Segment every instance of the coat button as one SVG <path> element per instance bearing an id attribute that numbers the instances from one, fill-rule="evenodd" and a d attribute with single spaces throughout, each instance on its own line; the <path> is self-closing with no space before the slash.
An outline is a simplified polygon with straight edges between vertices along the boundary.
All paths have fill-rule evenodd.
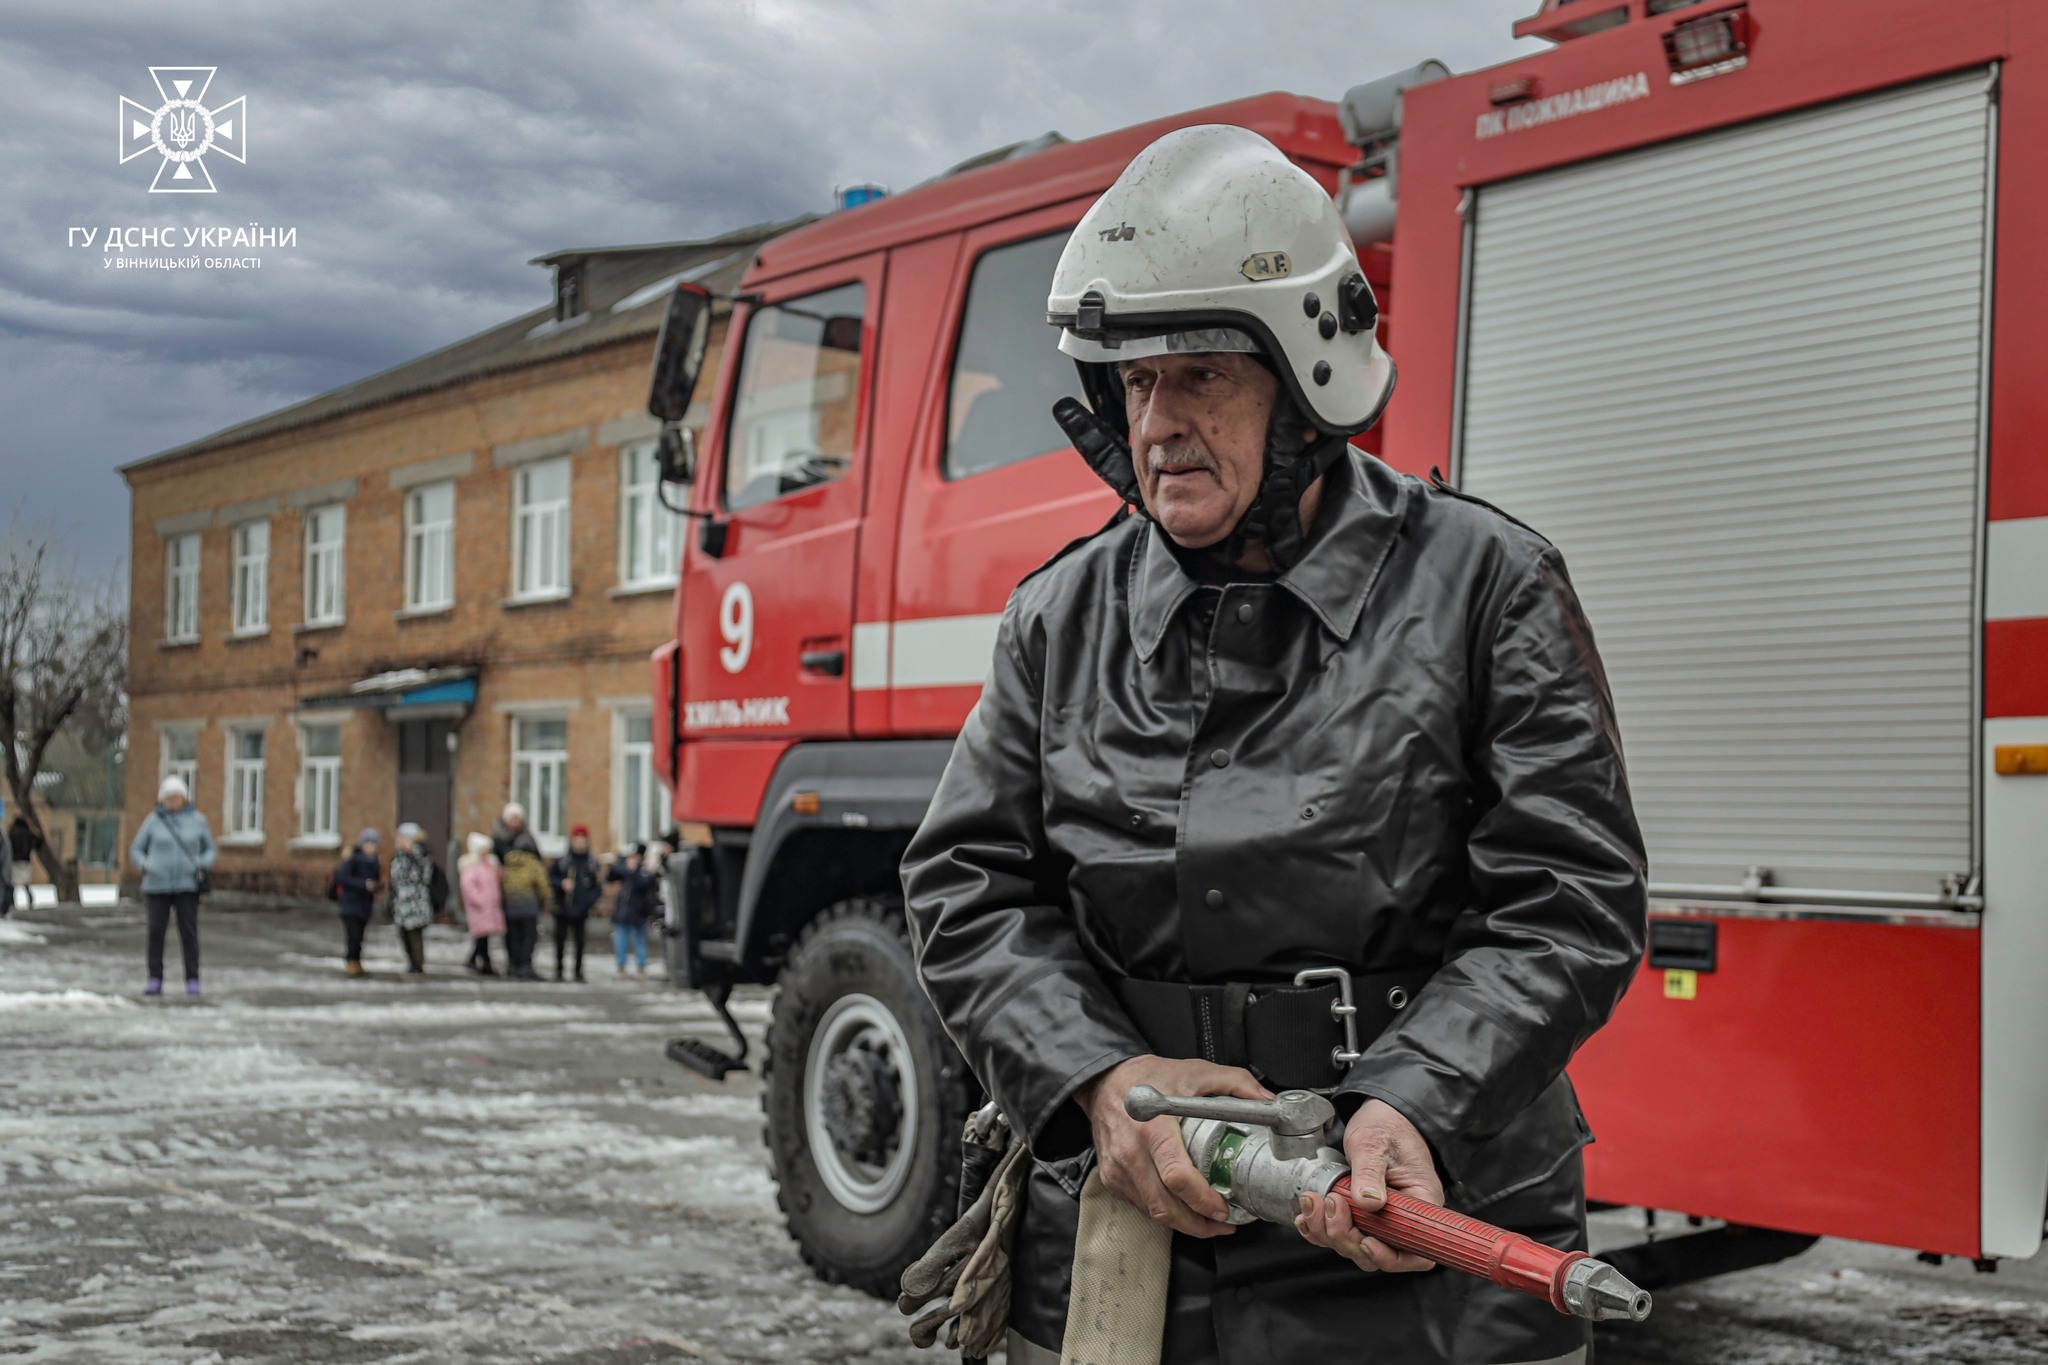
<path id="1" fill-rule="evenodd" d="M 1230 756 L 1226 750 L 1219 748 L 1212 752 L 1210 758 L 1213 765 L 1218 768 L 1227 767 L 1230 761 Z"/>
<path id="2" fill-rule="evenodd" d="M 1236 614 L 1238 622 L 1247 623 L 1253 619 L 1255 610 L 1250 603 L 1239 604 Z"/>
<path id="3" fill-rule="evenodd" d="M 1209 889 L 1205 895 L 1205 902 L 1210 909 L 1222 909 L 1225 899 L 1223 893 L 1218 889 Z"/>

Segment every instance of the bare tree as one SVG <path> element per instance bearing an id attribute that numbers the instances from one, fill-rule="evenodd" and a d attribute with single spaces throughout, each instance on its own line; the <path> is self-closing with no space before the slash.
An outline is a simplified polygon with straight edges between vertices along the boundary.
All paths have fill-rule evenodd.
<path id="1" fill-rule="evenodd" d="M 17 514 L 0 549 L 0 736 L 6 782 L 15 808 L 40 838 L 46 834 L 31 795 L 53 737 L 68 723 L 89 743 L 112 744 L 125 728 L 127 617 L 117 579 L 91 584 L 55 559 L 56 535 L 48 526 L 25 524 Z M 62 864 L 45 837 L 38 856 L 62 900 L 77 900 L 76 868 Z"/>

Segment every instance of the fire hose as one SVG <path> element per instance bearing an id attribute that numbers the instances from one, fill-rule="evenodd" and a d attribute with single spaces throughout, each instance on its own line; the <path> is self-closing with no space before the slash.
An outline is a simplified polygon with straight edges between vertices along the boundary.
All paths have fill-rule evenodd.
<path id="1" fill-rule="evenodd" d="M 1310 1091 L 1290 1090 L 1264 1102 L 1225 1097 L 1167 1096 L 1144 1084 L 1126 1092 L 1125 1112 L 1140 1122 L 1164 1116 L 1178 1117 L 1193 1165 L 1228 1203 L 1233 1224 L 1261 1220 L 1292 1225 L 1302 1194 L 1335 1195 L 1351 1204 L 1354 1226 L 1387 1245 L 1548 1303 L 1557 1311 L 1585 1319 L 1643 1321 L 1651 1312 L 1651 1297 L 1612 1266 L 1581 1251 L 1565 1251 L 1392 1189 L 1380 1209 L 1363 1208 L 1352 1198 L 1349 1167 L 1340 1153 L 1323 1144 L 1323 1134 L 1336 1118 L 1331 1101 Z"/>

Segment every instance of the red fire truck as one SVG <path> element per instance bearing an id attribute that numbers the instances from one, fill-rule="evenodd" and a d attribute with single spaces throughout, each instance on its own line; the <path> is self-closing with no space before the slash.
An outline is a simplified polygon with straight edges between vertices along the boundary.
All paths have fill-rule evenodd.
<path id="1" fill-rule="evenodd" d="M 820 1273 L 881 1291 L 953 1213 L 954 1139 L 975 1087 L 917 990 L 901 920 L 897 865 L 982 679 L 1004 599 L 1023 574 L 1106 518 L 1113 502 L 1045 414 L 1077 382 L 1042 321 L 1047 281 L 1066 233 L 1136 151 L 1174 126 L 1223 121 L 1258 130 L 1341 197 L 1401 372 L 1393 406 L 1367 444 L 1404 472 L 1433 468 L 1540 529 L 1565 551 L 1610 669 L 1654 881 L 1650 961 L 1616 1017 L 1572 1066 L 1597 1142 L 1587 1156 L 1593 1198 L 1723 1221 L 1726 1228 L 1660 1244 L 1664 1280 L 1776 1257 L 1828 1234 L 1989 1261 L 2038 1250 L 2048 1189 L 2048 362 L 2048 181 L 2029 169 L 2048 135 L 2048 6 L 2017 0 L 1551 0 L 1517 28 L 1554 48 L 1457 78 L 1431 64 L 1355 90 L 1340 104 L 1273 94 L 990 163 L 770 242 L 743 282 L 699 455 L 671 426 L 670 472 L 694 477 L 674 643 L 656 655 L 657 747 L 688 848 L 672 866 L 671 970 L 723 1012 L 734 984 L 779 982 L 766 1053 L 768 1139 L 788 1224 Z M 708 300 L 682 292 L 656 364 L 656 415 L 679 419 L 693 383 Z M 714 1075 L 740 1059 L 692 1038 L 671 1054 Z"/>

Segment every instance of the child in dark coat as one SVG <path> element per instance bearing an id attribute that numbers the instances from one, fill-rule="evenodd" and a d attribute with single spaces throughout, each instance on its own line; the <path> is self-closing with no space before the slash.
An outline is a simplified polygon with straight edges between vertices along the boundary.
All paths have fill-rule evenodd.
<path id="1" fill-rule="evenodd" d="M 584 982 L 583 965 L 588 917 L 602 895 L 601 866 L 591 850 L 588 827 L 580 824 L 572 828 L 569 852 L 552 862 L 550 873 L 554 894 L 554 915 L 555 981 L 564 981 L 565 948 L 573 942 L 573 980 Z"/>
<path id="2" fill-rule="evenodd" d="M 350 978 L 367 975 L 360 959 L 365 931 L 373 915 L 376 894 L 382 885 L 382 869 L 378 858 L 379 834 L 373 827 L 362 831 L 354 848 L 333 872 L 333 894 L 338 903 L 345 933 L 345 971 Z"/>

